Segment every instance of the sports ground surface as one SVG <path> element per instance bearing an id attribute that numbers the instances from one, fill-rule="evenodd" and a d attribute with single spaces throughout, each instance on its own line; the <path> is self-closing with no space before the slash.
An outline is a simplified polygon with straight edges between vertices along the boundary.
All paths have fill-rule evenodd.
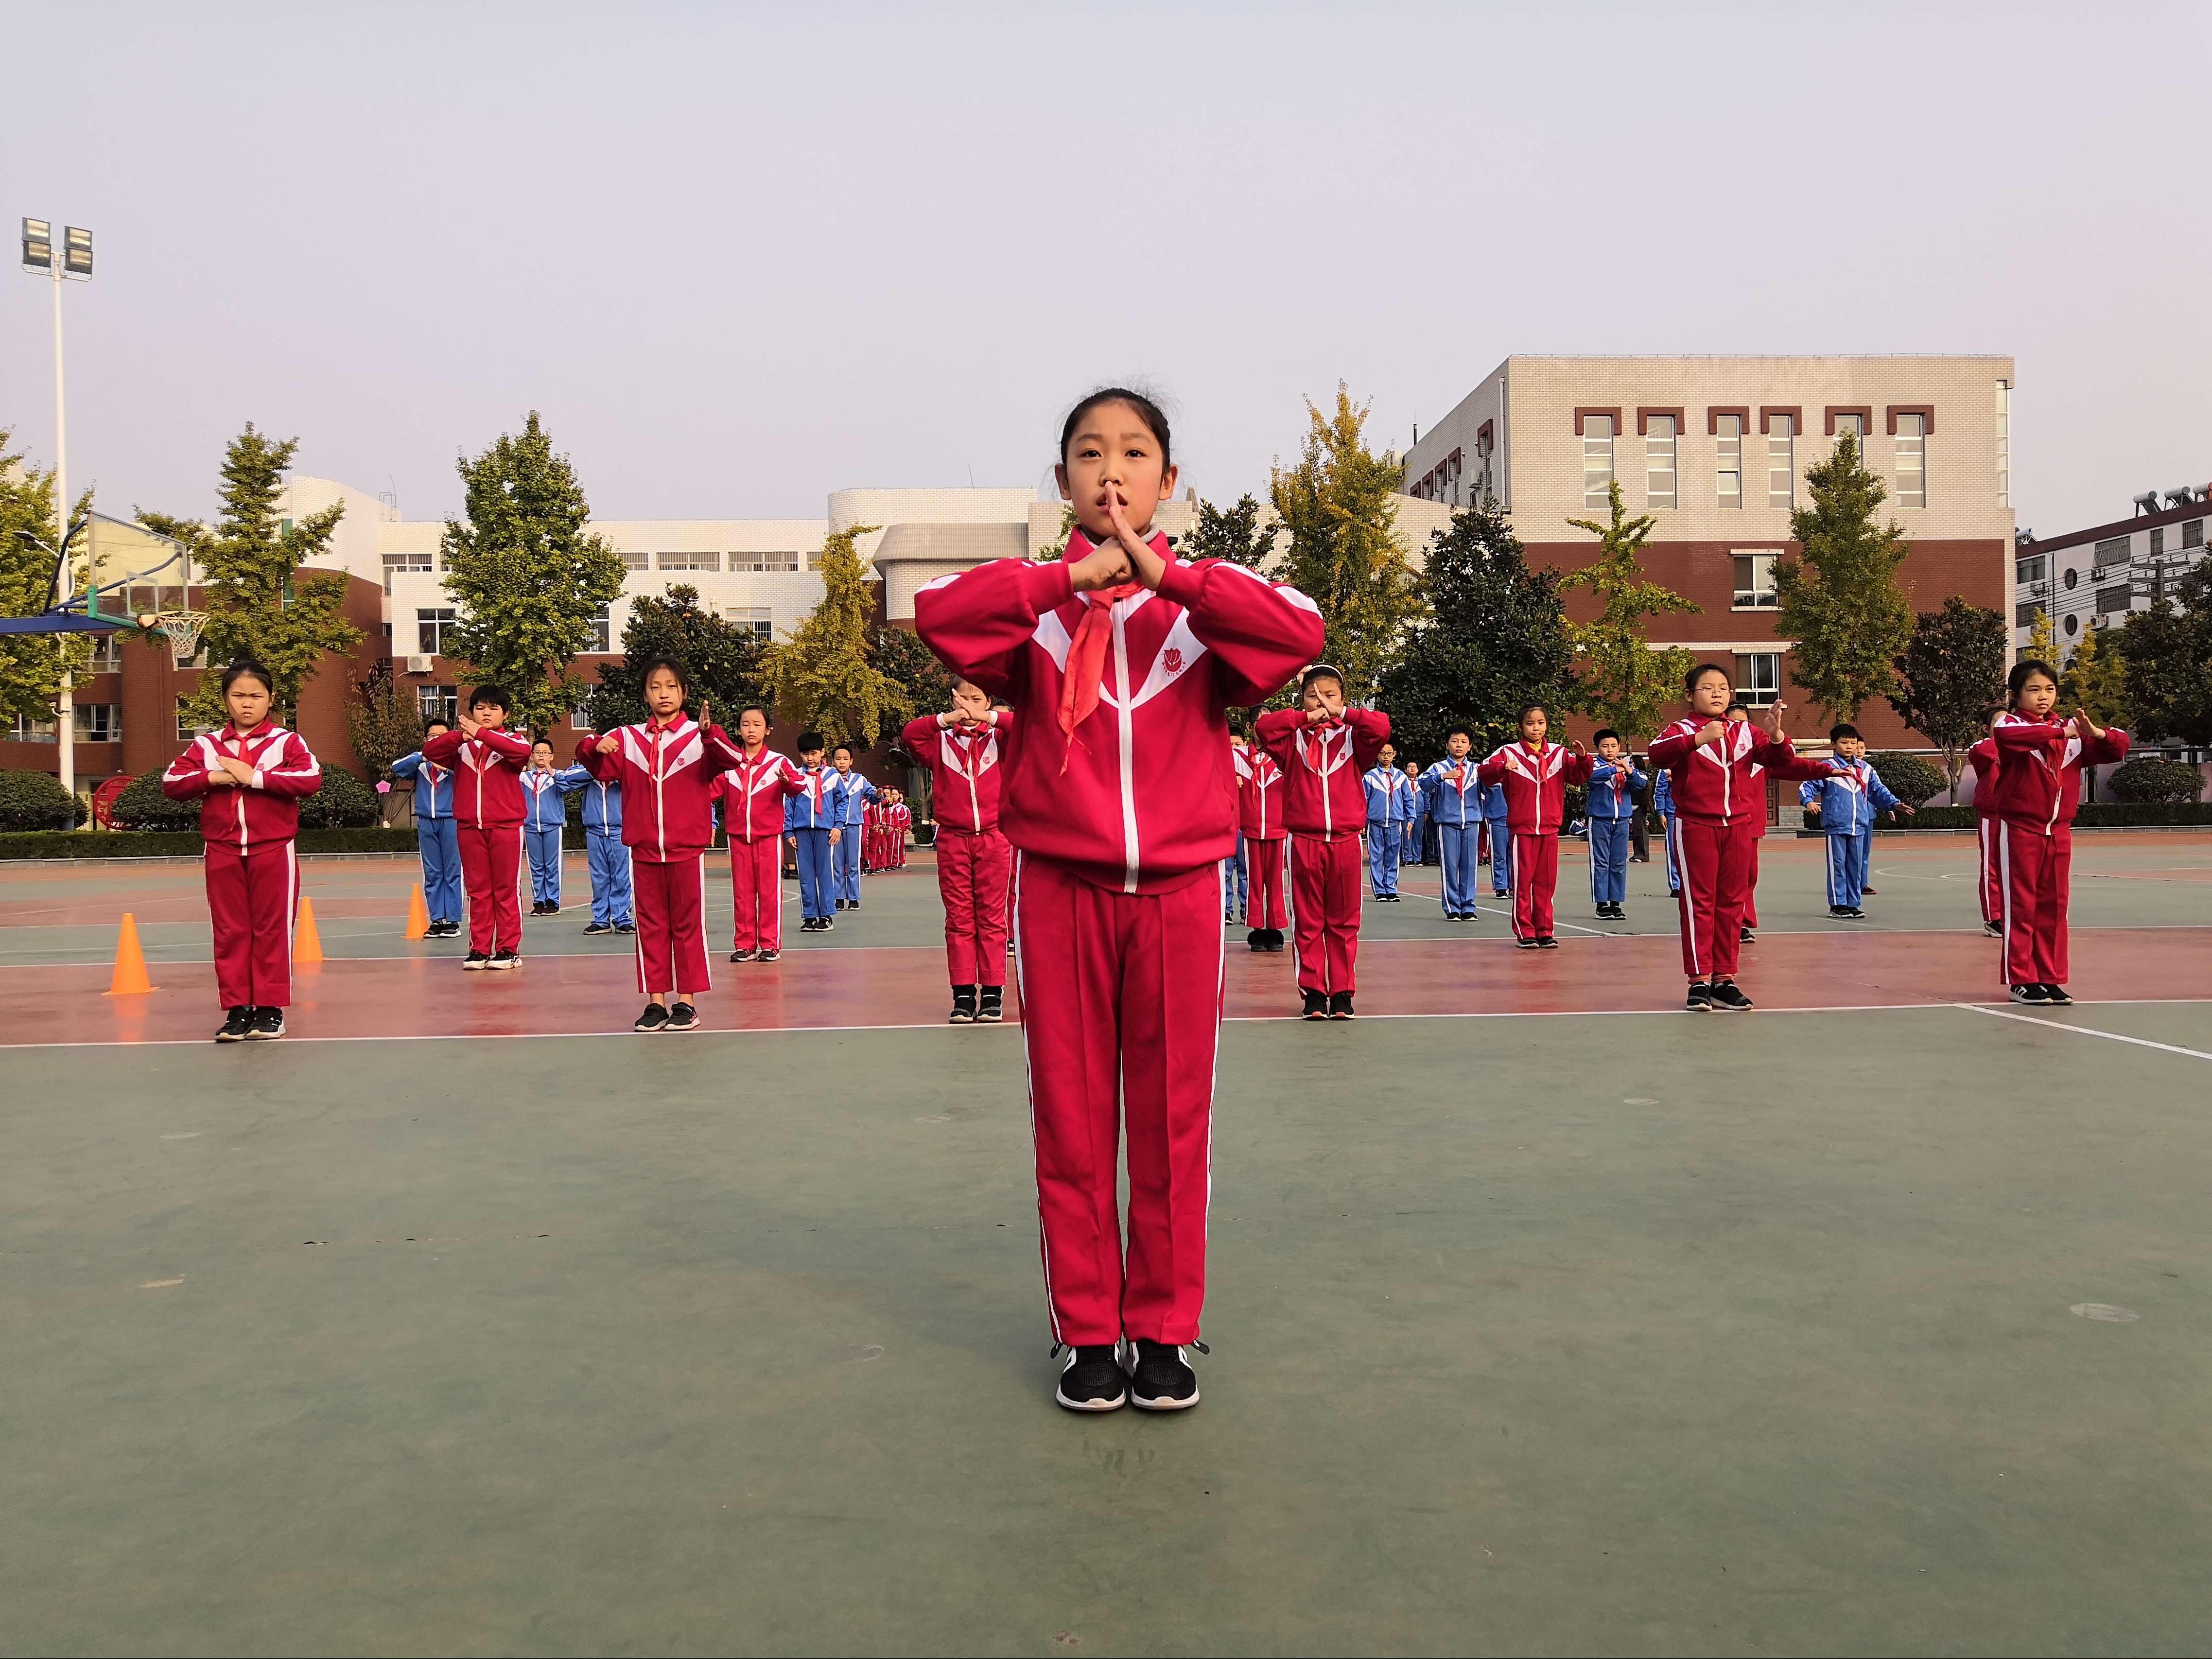
<path id="1" fill-rule="evenodd" d="M 2009 1010 L 1975 915 L 1971 837 L 1883 838 L 1868 923 L 1827 920 L 1814 843 L 1770 838 L 1743 978 L 1759 1013 L 1687 1016 L 1664 886 L 1638 866 L 1625 927 L 1589 918 L 1579 847 L 1563 856 L 1560 951 L 1516 953 L 1498 914 L 1448 929 L 1431 872 L 1409 872 L 1404 904 L 1368 907 L 1357 1023 L 1295 1022 L 1290 958 L 1231 951 L 1216 1129 L 1205 1404 L 1184 1417 L 1075 1419 L 1051 1406 L 1019 1030 L 947 1028 L 930 866 L 871 880 L 862 913 L 764 969 L 720 962 L 699 1035 L 635 1037 L 628 940 L 581 939 L 581 912 L 530 922 L 520 973 L 462 975 L 459 942 L 403 939 L 411 865 L 370 859 L 304 864 L 328 962 L 302 975 L 285 1042 L 221 1047 L 196 866 L 0 866 L 1 1650 L 10 1652 L 1239 1651 L 2202 1651 L 2212 1633 L 2212 836 L 2083 835 L 2076 846 L 2072 1010 Z M 102 997 L 121 912 L 136 915 L 158 992 Z M 717 868 L 709 924 L 726 939 L 728 890 Z"/>

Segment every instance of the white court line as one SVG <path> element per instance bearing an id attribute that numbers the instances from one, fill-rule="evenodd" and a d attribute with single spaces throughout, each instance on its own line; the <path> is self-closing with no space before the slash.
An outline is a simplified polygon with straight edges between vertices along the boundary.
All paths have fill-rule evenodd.
<path id="1" fill-rule="evenodd" d="M 1951 1004 L 1953 1007 L 1991 1017 L 2014 1020 L 2045 1029 L 2101 1038 L 2211 1061 L 2212 1053 L 2175 1044 L 2170 1044 L 2085 1026 L 2081 1026 L 1994 1008 L 1968 1004 Z"/>

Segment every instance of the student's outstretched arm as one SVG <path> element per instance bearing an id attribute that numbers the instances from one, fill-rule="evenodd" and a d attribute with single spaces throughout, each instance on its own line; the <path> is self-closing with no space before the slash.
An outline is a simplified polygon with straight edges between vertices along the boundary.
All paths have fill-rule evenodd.
<path id="1" fill-rule="evenodd" d="M 1824 785 L 1817 780 L 1808 779 L 1801 782 L 1799 793 L 1801 805 L 1807 807 L 1814 807 L 1820 802 L 1824 794 Z"/>
<path id="2" fill-rule="evenodd" d="M 399 781 L 413 781 L 425 758 L 420 750 L 394 761 L 389 769 L 393 778 Z"/>
<path id="3" fill-rule="evenodd" d="M 1228 706 L 1247 706 L 1266 701 L 1317 657 L 1323 647 L 1323 627 L 1317 605 L 1297 589 L 1273 582 L 1243 567 L 1219 562 L 1193 565 L 1177 562 L 1166 565 L 1158 592 L 1185 607 L 1193 634 L 1214 654 L 1216 684 Z M 1371 753 L 1361 765 L 1372 765 Z"/>
<path id="4" fill-rule="evenodd" d="M 257 769 L 251 786 L 273 796 L 299 798 L 314 793 L 320 787 L 323 774 L 318 760 L 302 738 L 292 732 L 280 743 L 275 754 Z"/>
<path id="5" fill-rule="evenodd" d="M 915 596 L 916 632 L 954 673 L 969 680 L 991 695 L 1012 699 L 1024 678 L 1024 652 L 1041 617 L 1073 599 L 1075 592 L 1066 562 L 1040 563 L 1008 559 L 994 561 L 925 585 Z"/>
<path id="6" fill-rule="evenodd" d="M 426 740 L 420 752 L 421 757 L 437 764 L 451 766 L 457 759 L 461 747 L 465 739 L 465 734 L 456 727 Z"/>
<path id="7" fill-rule="evenodd" d="M 1486 788 L 1501 783 L 1506 774 L 1505 749 L 1500 748 L 1476 765 L 1476 775 L 1478 784 Z"/>
<path id="8" fill-rule="evenodd" d="M 2064 724 L 2057 721 L 2030 722 L 2003 722 L 1994 726 L 1990 735 L 2001 754 L 2005 750 L 2025 750 L 2046 748 L 2063 741 L 2067 734 Z"/>
<path id="9" fill-rule="evenodd" d="M 1592 780 L 1595 762 L 1595 757 L 1586 752 L 1576 752 L 1571 751 L 1562 766 L 1560 775 L 1566 783 L 1575 785 L 1586 785 Z"/>
<path id="10" fill-rule="evenodd" d="M 514 764 L 518 770 L 527 764 L 533 743 L 527 736 L 481 726 L 477 734 L 477 738 L 501 760 Z"/>

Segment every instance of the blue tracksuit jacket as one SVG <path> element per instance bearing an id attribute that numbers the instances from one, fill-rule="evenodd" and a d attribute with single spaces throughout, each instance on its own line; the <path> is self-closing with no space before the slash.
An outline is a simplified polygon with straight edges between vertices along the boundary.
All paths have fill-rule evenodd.
<path id="1" fill-rule="evenodd" d="M 391 769 L 396 779 L 413 781 L 415 811 L 427 911 L 432 922 L 458 924 L 463 918 L 463 877 L 459 860 L 457 823 L 453 815 L 453 769 L 427 762 L 418 750 L 395 762 Z"/>
<path id="2" fill-rule="evenodd" d="M 1644 776 L 1629 758 L 1620 764 L 1599 760 L 1588 787 L 1588 818 L 1592 902 L 1597 906 L 1625 902 L 1631 825 L 1634 810 L 1634 791 L 1644 783 Z"/>
<path id="3" fill-rule="evenodd" d="M 1405 817 L 1403 775 L 1394 767 L 1377 765 L 1363 775 L 1362 782 L 1365 799 L 1370 885 L 1377 898 L 1398 893 L 1399 848 Z"/>
<path id="4" fill-rule="evenodd" d="M 1827 854 L 1827 893 L 1831 908 L 1857 909 L 1861 906 L 1869 865 L 1873 823 L 1877 814 L 1900 804 L 1868 762 L 1836 759 L 1826 778 L 1804 781 L 1800 788 L 1801 803 L 1808 806 L 1819 805 Z"/>
<path id="5" fill-rule="evenodd" d="M 830 917 L 836 896 L 829 831 L 837 826 L 839 777 L 833 767 L 799 768 L 811 788 L 785 799 L 785 831 L 794 839 L 804 919 Z"/>
<path id="6" fill-rule="evenodd" d="M 587 779 L 588 774 L 580 765 L 565 771 L 556 769 L 542 773 L 527 767 L 520 777 L 525 811 L 524 839 L 532 884 L 533 903 L 560 904 L 562 894 L 562 837 L 572 775 Z"/>
<path id="7" fill-rule="evenodd" d="M 834 896 L 857 906 L 860 898 L 861 862 L 866 804 L 878 799 L 880 793 L 874 784 L 855 771 L 842 775 L 834 808 L 836 821 L 843 832 L 832 853 Z"/>
<path id="8" fill-rule="evenodd" d="M 621 784 L 597 780 L 584 767 L 575 766 L 562 771 L 563 794 L 582 793 L 581 814 L 592 888 L 592 926 L 629 927 L 633 922 L 633 872 L 629 850 L 622 840 L 623 805 Z"/>
<path id="9" fill-rule="evenodd" d="M 1422 794 L 1431 831 L 1438 837 L 1438 856 L 1442 875 L 1443 914 L 1449 918 L 1470 918 L 1476 915 L 1476 872 L 1479 866 L 1479 828 L 1481 823 L 1483 792 L 1474 780 L 1479 761 L 1471 753 L 1462 763 L 1446 758 L 1435 763 L 1421 775 Z"/>

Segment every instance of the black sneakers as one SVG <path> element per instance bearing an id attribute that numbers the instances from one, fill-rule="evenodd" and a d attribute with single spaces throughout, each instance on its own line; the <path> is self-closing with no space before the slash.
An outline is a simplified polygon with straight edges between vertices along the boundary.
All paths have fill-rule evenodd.
<path id="1" fill-rule="evenodd" d="M 633 921 L 624 920 L 617 921 L 613 926 L 613 931 L 619 934 L 634 934 L 636 928 Z"/>
<path id="2" fill-rule="evenodd" d="M 462 965 L 465 971 L 478 971 L 486 969 L 489 962 L 489 957 L 484 952 L 471 950 L 467 954 Z"/>
<path id="3" fill-rule="evenodd" d="M 247 1036 L 251 1040 L 271 1040 L 283 1037 L 285 1034 L 285 1024 L 283 1008 L 276 1007 L 259 1007 L 252 1011 L 252 1023 Z"/>
<path id="4" fill-rule="evenodd" d="M 608 934 L 613 932 L 612 924 L 593 921 L 586 926 L 581 932 L 586 936 Z"/>
<path id="5" fill-rule="evenodd" d="M 754 960 L 758 953 L 755 951 L 749 949 L 732 950 L 728 959 L 732 963 L 740 963 Z"/>
<path id="6" fill-rule="evenodd" d="M 251 1032 L 253 1010 L 249 1007 L 239 1006 L 227 1010 L 227 1018 L 216 1035 L 215 1040 L 219 1042 L 233 1042 L 246 1039 Z"/>
<path id="7" fill-rule="evenodd" d="M 1266 948 L 1270 953 L 1281 953 L 1286 950 L 1286 942 L 1283 930 L 1272 928 L 1265 930 L 1267 939 Z"/>
<path id="8" fill-rule="evenodd" d="M 1532 936 L 1516 939 L 1516 948 L 1525 950 L 1534 950 L 1539 948 L 1539 940 Z"/>
<path id="9" fill-rule="evenodd" d="M 1329 996 L 1319 989 L 1308 989 L 1303 993 L 1302 1018 L 1310 1020 L 1321 1020 L 1329 1017 Z"/>
<path id="10" fill-rule="evenodd" d="M 1690 1012 L 1711 1012 L 1713 1008 L 1711 986 L 1699 981 L 1688 986 L 1685 1008 Z"/>
<path id="11" fill-rule="evenodd" d="M 843 912 L 847 908 L 847 901 L 842 898 L 835 900 L 835 909 L 838 912 Z"/>
<path id="12" fill-rule="evenodd" d="M 700 1022 L 696 1006 L 685 1001 L 678 1001 L 670 1006 L 665 1029 L 670 1031 L 690 1031 L 699 1028 Z"/>
<path id="13" fill-rule="evenodd" d="M 2075 1000 L 2063 988 L 2055 984 L 2046 983 L 2043 985 L 2046 1002 L 2053 1006 L 2072 1006 Z"/>
<path id="14" fill-rule="evenodd" d="M 1553 935 L 1540 935 L 1534 942 L 1539 949 L 1551 950 L 1559 948 L 1557 940 Z"/>
<path id="15" fill-rule="evenodd" d="M 949 1023 L 962 1024 L 974 1023 L 977 1016 L 978 1006 L 976 988 L 972 985 L 957 985 L 953 987 L 953 1006 L 948 1017 Z"/>
<path id="16" fill-rule="evenodd" d="M 1182 1348 L 1144 1339 L 1135 1340 L 1136 1362 L 1129 1383 L 1129 1398 L 1140 1410 L 1164 1412 L 1187 1409 L 1199 1403 L 1200 1395 L 1195 1374 L 1186 1360 Z"/>
<path id="17" fill-rule="evenodd" d="M 1747 926 L 1744 926 L 1740 928 L 1740 943 L 1749 943 L 1757 941 L 1754 929 Z"/>
<path id="18" fill-rule="evenodd" d="M 518 951 L 512 949 L 501 949 L 493 952 L 489 959 L 483 965 L 487 969 L 503 970 L 518 969 L 522 963 Z"/>
<path id="19" fill-rule="evenodd" d="M 2009 988 L 2009 998 L 2013 1002 L 2039 1006 L 2047 1005 L 2050 1000 L 2046 988 L 2040 984 L 2015 984 Z"/>
<path id="20" fill-rule="evenodd" d="M 1120 1409 L 1129 1398 L 1128 1379 L 1119 1361 L 1117 1344 L 1074 1346 L 1069 1349 L 1055 1389 L 1055 1403 L 1073 1412 L 1101 1413 Z"/>
<path id="21" fill-rule="evenodd" d="M 633 1030 L 639 1032 L 657 1033 L 669 1024 L 670 1019 L 669 1011 L 660 1004 L 648 1003 L 634 1024 Z"/>
<path id="22" fill-rule="evenodd" d="M 1710 988 L 1711 1005 L 1716 1011 L 1747 1012 L 1756 1006 L 1733 981 L 1715 982 Z"/>
<path id="23" fill-rule="evenodd" d="M 776 949 L 767 949 L 763 948 L 757 953 L 757 960 L 763 963 L 776 961 L 780 956 L 780 951 Z"/>
<path id="24" fill-rule="evenodd" d="M 1331 994 L 1328 1000 L 1328 1018 L 1332 1019 L 1350 1019 L 1355 1018 L 1352 994 L 1348 991 L 1339 991 Z"/>
<path id="25" fill-rule="evenodd" d="M 431 922 L 425 937 L 441 938 L 459 937 L 462 926 L 457 920 L 440 922 Z"/>
<path id="26" fill-rule="evenodd" d="M 975 1017 L 977 1023 L 1000 1023 L 1003 1019 L 1003 987 L 986 985 L 980 988 L 980 1000 Z"/>
<path id="27" fill-rule="evenodd" d="M 2003 929 L 2000 921 L 1994 920 L 1984 921 L 1982 930 L 1989 937 L 2001 939 L 2003 935 Z"/>
<path id="28" fill-rule="evenodd" d="M 1249 949 L 1255 952 L 1260 952 L 1267 949 L 1267 930 L 1255 928 L 1249 931 L 1247 942 Z"/>

